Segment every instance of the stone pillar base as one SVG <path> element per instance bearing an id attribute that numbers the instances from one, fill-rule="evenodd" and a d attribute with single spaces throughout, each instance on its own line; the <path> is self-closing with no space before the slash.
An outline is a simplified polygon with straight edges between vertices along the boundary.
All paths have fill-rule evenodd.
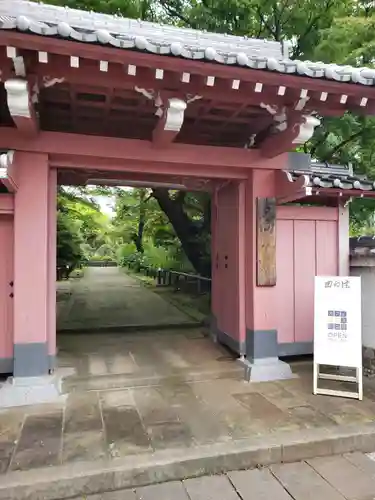
<path id="1" fill-rule="evenodd" d="M 271 358 L 263 358 L 250 361 L 246 359 L 239 359 L 239 362 L 244 365 L 245 373 L 244 379 L 249 382 L 260 382 L 282 380 L 296 378 L 297 376 L 293 374 L 291 368 L 288 363 L 279 360 L 278 358 L 273 357 Z"/>
<path id="2" fill-rule="evenodd" d="M 0 408 L 6 408 L 29 405 L 47 403 L 63 403 L 67 396 L 62 394 L 61 386 L 62 380 L 56 375 L 47 375 L 35 377 L 10 377 L 4 384 L 0 385 Z"/>
<path id="3" fill-rule="evenodd" d="M 217 320 L 215 315 L 211 314 L 210 319 L 210 324 L 209 328 L 210 332 L 210 336 L 213 342 L 216 343 L 218 342 L 217 327 Z"/>
<path id="4" fill-rule="evenodd" d="M 367 347 L 363 346 L 362 350 L 363 360 L 363 371 L 364 375 L 370 378 L 374 378 L 375 376 L 375 349 L 371 347 Z"/>

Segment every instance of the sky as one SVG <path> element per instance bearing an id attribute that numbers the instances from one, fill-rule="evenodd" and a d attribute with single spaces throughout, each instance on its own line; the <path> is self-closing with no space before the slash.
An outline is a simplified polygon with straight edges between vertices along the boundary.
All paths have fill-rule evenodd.
<path id="1" fill-rule="evenodd" d="M 115 197 L 101 196 L 96 196 L 94 197 L 95 201 L 99 204 L 102 214 L 103 213 L 109 216 L 109 217 L 113 217 L 114 216 L 115 204 Z"/>

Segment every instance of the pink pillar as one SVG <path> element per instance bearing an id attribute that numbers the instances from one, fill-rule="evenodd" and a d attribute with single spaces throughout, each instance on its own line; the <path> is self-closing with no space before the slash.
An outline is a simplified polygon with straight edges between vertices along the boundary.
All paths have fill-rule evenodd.
<path id="1" fill-rule="evenodd" d="M 49 250 L 48 235 L 48 191 L 49 177 L 48 156 L 44 154 L 28 153 L 17 153 L 17 179 L 19 187 L 15 195 L 14 240 L 15 247 L 14 256 L 14 377 L 38 376 L 48 374 L 50 365 L 48 353 L 48 302 L 49 281 L 48 276 Z"/>
<path id="2" fill-rule="evenodd" d="M 217 219 L 218 215 L 217 204 L 217 185 L 212 193 L 211 204 L 211 281 L 212 286 L 211 289 L 211 332 L 216 339 L 217 335 L 216 328 L 217 330 L 217 305 L 218 285 L 216 277 L 217 275 L 217 267 L 216 263 L 217 255 Z"/>
<path id="3" fill-rule="evenodd" d="M 275 178 L 274 171 L 268 170 L 258 170 L 254 169 L 246 185 L 246 190 L 245 211 L 246 217 L 245 221 L 246 241 L 246 286 L 247 290 L 246 299 L 246 320 L 247 328 L 251 330 L 262 330 L 267 331 L 276 329 L 275 318 L 273 314 L 273 308 L 269 305 L 273 303 L 275 287 L 257 287 L 256 282 L 257 254 L 257 224 L 256 201 L 258 197 L 273 197 L 275 194 Z"/>
<path id="4" fill-rule="evenodd" d="M 257 286 L 257 219 L 256 202 L 257 198 L 275 197 L 275 171 L 254 169 L 246 183 L 245 192 L 245 232 L 246 242 L 245 249 L 246 253 L 245 260 L 246 302 L 245 306 L 246 328 L 246 356 L 249 368 L 246 377 L 252 381 L 262 381 L 289 378 L 291 374 L 290 366 L 278 360 L 277 317 L 275 310 L 275 286 L 263 287 Z"/>
<path id="5" fill-rule="evenodd" d="M 48 313 L 48 351 L 50 363 L 50 369 L 55 368 L 56 344 L 56 261 L 57 227 L 57 173 L 56 169 L 50 169 L 49 173 L 48 188 Z"/>

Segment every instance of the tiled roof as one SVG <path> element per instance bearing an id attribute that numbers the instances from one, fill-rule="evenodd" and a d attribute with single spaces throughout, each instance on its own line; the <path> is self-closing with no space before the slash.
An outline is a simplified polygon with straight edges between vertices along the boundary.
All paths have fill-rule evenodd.
<path id="1" fill-rule="evenodd" d="M 203 32 L 190 29 L 185 29 L 126 19 L 121 17 L 88 12 L 20 0 L 0 0 L 0 29 L 18 31 L 88 43 L 93 43 L 127 49 L 131 49 L 158 54 L 244 67 L 339 81 L 368 85 L 375 85 L 375 69 L 359 68 L 316 62 L 292 60 L 288 58 L 288 45 L 276 42 Z"/>
<path id="2" fill-rule="evenodd" d="M 185 29 L 153 23 L 124 18 L 119 16 L 96 13 L 21 0 L 0 0 L 0 29 L 6 29 L 15 30 L 47 36 L 55 36 L 81 42 L 96 43 L 126 49 L 136 49 L 157 54 L 178 56 L 190 59 L 203 59 L 226 64 L 236 64 L 238 59 L 244 61 L 253 57 L 263 60 L 270 58 L 276 60 L 283 59 L 283 44 L 278 42 L 235 36 L 211 33 L 190 29 Z"/>
<path id="3" fill-rule="evenodd" d="M 323 163 L 317 163 L 311 162 L 311 170 L 295 170 L 290 172 L 293 180 L 297 180 L 302 175 L 307 175 L 309 178 L 309 187 L 325 189 L 330 188 L 346 190 L 360 190 L 366 192 L 375 192 L 375 182 L 368 179 L 363 175 L 354 174 L 351 166 L 330 165 Z"/>
<path id="4" fill-rule="evenodd" d="M 375 237 L 369 236 L 362 236 L 358 237 L 354 237 L 350 238 L 350 255 L 353 257 L 358 257 L 362 256 L 369 257 L 367 256 L 375 257 Z"/>

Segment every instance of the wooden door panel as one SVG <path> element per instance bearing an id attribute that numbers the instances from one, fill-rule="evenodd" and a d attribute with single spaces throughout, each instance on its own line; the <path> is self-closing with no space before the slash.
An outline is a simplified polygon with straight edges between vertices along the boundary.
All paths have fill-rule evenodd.
<path id="1" fill-rule="evenodd" d="M 13 290 L 11 283 L 13 280 L 13 217 L 4 215 L 0 217 L 0 359 L 8 359 L 13 357 L 13 300 L 10 296 Z"/>

